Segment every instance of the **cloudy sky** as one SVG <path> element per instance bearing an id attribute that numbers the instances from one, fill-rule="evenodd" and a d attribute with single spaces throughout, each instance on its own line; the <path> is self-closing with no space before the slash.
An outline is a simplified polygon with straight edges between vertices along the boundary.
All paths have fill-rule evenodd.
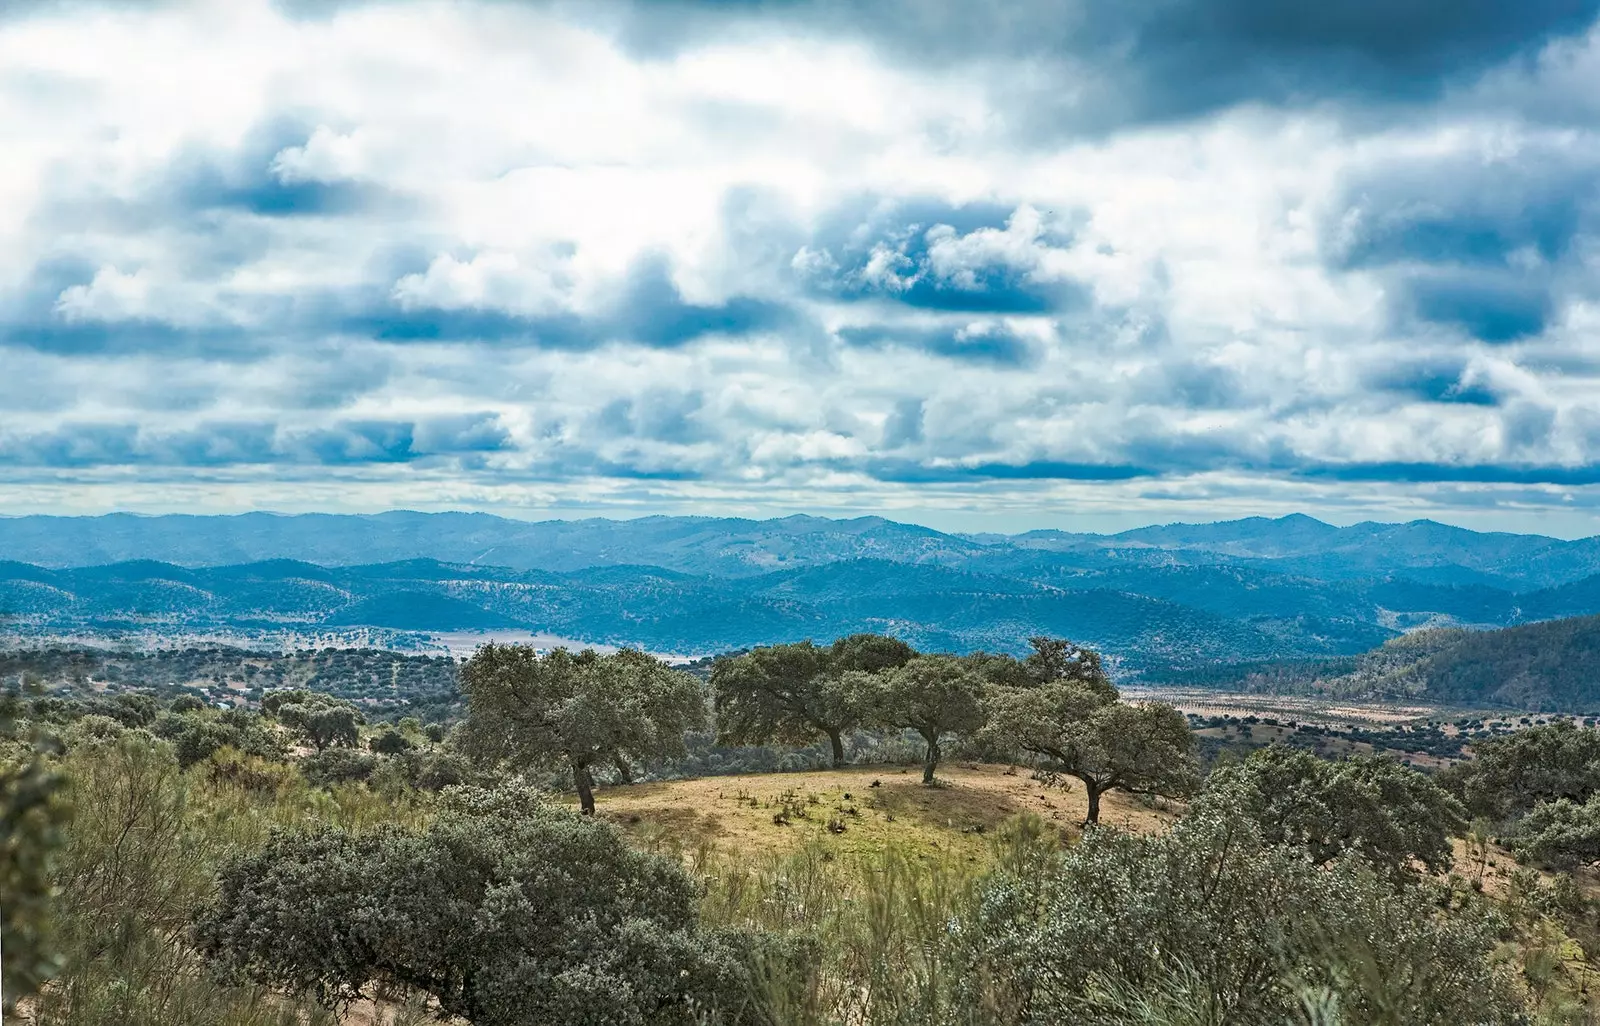
<path id="1" fill-rule="evenodd" d="M 983 4 L 959 0 L 740 3 L 270 2 L 60 4 L 0 4 L 0 512 L 483 509 L 522 515 L 871 513 L 961 529 L 1091 528 L 1304 511 L 1335 521 L 1417 518 L 1573 536 L 1600 530 L 1600 0 L 1068 0 Z"/>

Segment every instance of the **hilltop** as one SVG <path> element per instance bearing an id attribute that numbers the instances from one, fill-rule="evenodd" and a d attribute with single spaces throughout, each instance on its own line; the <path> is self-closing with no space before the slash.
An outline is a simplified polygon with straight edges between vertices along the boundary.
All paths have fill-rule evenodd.
<path id="1" fill-rule="evenodd" d="M 1365 653 L 1348 658 L 1250 663 L 1166 676 L 1168 681 L 1291 693 L 1319 692 L 1353 698 L 1420 700 L 1447 706 L 1502 707 L 1547 712 L 1592 712 L 1600 708 L 1600 615 L 1559 619 L 1488 631 L 1441 628 L 1418 631 L 1389 641 Z"/>

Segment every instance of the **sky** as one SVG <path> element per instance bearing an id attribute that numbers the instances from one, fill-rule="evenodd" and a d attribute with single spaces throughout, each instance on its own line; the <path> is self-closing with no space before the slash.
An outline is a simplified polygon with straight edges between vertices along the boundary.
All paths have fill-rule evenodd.
<path id="1" fill-rule="evenodd" d="M 1301 511 L 1335 522 L 1420 519 L 1572 537 L 1600 532 L 1600 0 L 1116 0 L 720 2 L 53 2 L 0 5 L 0 512 L 479 509 L 519 516 L 875 514 L 957 530 L 1092 529 Z"/>

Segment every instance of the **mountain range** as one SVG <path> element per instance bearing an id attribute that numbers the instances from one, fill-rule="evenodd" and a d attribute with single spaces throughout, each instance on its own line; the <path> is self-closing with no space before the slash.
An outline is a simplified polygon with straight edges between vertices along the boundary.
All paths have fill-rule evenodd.
<path id="1" fill-rule="evenodd" d="M 1151 673 L 1242 661 L 1358 654 L 1420 626 L 1498 627 L 1600 612 L 1600 540 L 1473 532 L 1427 521 L 1336 527 L 1305 516 L 1142 528 L 1108 536 L 1041 530 L 1018 535 L 952 534 L 873 517 L 844 520 L 800 516 L 766 521 L 695 517 L 528 522 L 480 514 L 394 512 L 368 516 L 314 515 L 31 517 L 0 519 L 0 624 L 32 632 L 99 630 L 262 630 L 373 627 L 420 632 L 519 627 L 586 640 L 694 653 L 867 630 L 895 633 L 925 648 L 1019 650 L 1032 633 L 1064 635 L 1105 649 L 1126 673 Z"/>
<path id="2" fill-rule="evenodd" d="M 149 559 L 191 568 L 288 558 L 327 566 L 373 564 L 420 558 L 523 570 L 569 571 L 608 565 L 649 565 L 694 574 L 732 578 L 858 558 L 932 564 L 982 572 L 1107 570 L 1128 567 L 1229 565 L 1331 581 L 1397 576 L 1434 584 L 1481 585 L 1517 593 L 1566 584 L 1600 573 L 1600 536 L 1570 542 L 1545 536 L 1476 532 L 1424 520 L 1401 524 L 1362 523 L 1340 528 L 1303 515 L 1148 527 L 1108 535 L 1039 530 L 1018 535 L 952 534 L 875 517 L 842 520 L 805 516 L 769 520 L 657 516 L 629 520 L 521 521 L 479 513 L 394 512 L 372 515 L 250 513 L 233 516 L 188 516 L 0 517 L 0 558 L 50 567 L 76 567 Z"/>

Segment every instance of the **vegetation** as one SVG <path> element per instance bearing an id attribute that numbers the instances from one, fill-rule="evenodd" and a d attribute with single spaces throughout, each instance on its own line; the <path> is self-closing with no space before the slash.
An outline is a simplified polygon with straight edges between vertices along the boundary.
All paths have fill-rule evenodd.
<path id="1" fill-rule="evenodd" d="M 1350 698 L 1417 699 L 1454 706 L 1493 706 L 1543 712 L 1591 712 L 1600 706 L 1600 694 L 1593 685 L 1600 671 L 1600 616 L 1582 616 L 1484 631 L 1434 627 L 1404 634 L 1358 656 L 1332 659 L 1283 659 L 1184 669 L 1159 675 L 1169 683 L 1300 694 L 1322 693 Z"/>
<path id="2" fill-rule="evenodd" d="M 57 797 L 62 778 L 45 762 L 53 747 L 53 740 L 37 731 L 30 735 L 19 731 L 17 695 L 0 695 L 0 739 L 9 744 L 4 760 L 0 762 L 0 900 L 0 952 L 3 956 L 0 1015 L 11 1012 L 18 1000 L 31 994 L 58 968 L 50 930 L 49 901 L 51 887 L 48 860 L 61 842 L 60 829 L 63 811 Z"/>
<path id="3" fill-rule="evenodd" d="M 470 704 L 458 744 L 481 760 L 523 770 L 562 766 L 570 771 L 584 814 L 594 814 L 593 767 L 635 760 L 668 758 L 685 754 L 684 734 L 702 722 L 706 703 L 698 680 L 634 649 L 603 657 L 588 649 L 575 655 L 561 648 L 541 656 L 528 647 L 484 645 L 461 671 L 461 684 Z"/>
<path id="4" fill-rule="evenodd" d="M 346 1008 L 376 982 L 428 994 L 444 1013 L 487 1026 L 545 1023 L 646 1026 L 751 1021 L 749 976 L 732 945 L 698 931 L 695 887 L 676 861 L 631 849 L 612 828 L 544 807 L 535 793 L 458 789 L 430 825 L 420 831 L 391 827 L 359 837 L 337 827 L 274 835 L 263 848 L 231 858 L 221 869 L 217 899 L 200 915 L 195 932 L 200 952 L 230 975 L 313 997 L 326 1006 Z"/>
<path id="5" fill-rule="evenodd" d="M 871 765 L 807 775 L 663 782 L 703 755 L 714 688 L 634 651 L 603 655 L 487 646 L 460 670 L 465 716 L 453 725 L 404 715 L 314 743 L 304 710 L 354 708 L 332 693 L 286 688 L 253 707 L 221 709 L 175 696 L 13 697 L 4 763 L 61 783 L 32 812 L 28 873 L 0 875 L 7 944 L 31 907 L 37 990 L 14 1013 L 37 1026 L 414 1024 L 445 1015 L 470 1023 L 810 1026 L 1037 1026 L 1044 1023 L 1248 1026 L 1591 1022 L 1584 981 L 1600 943 L 1600 909 L 1587 876 L 1564 869 L 1589 862 L 1595 761 L 1573 727 L 1541 726 L 1481 743 L 1480 759 L 1433 779 L 1381 757 L 1326 761 L 1285 745 L 1219 766 L 1202 782 L 1185 718 L 1165 706 L 1124 702 L 1093 651 L 1036 638 L 1030 657 L 923 655 L 876 638 L 813 647 L 820 669 L 855 709 L 844 752 Z M 1471 828 L 1469 883 L 1449 863 L 1467 808 L 1496 810 Z M 1012 742 L 1016 767 L 969 763 Z M 1518 869 L 1496 839 L 1559 876 Z M 933 747 L 941 787 L 918 786 Z M 596 804 L 594 773 L 619 782 Z M 240 740 L 210 750 L 185 738 Z M 830 761 L 820 742 L 806 759 Z"/>
<path id="6" fill-rule="evenodd" d="M 991 698 L 992 715 L 984 741 L 991 750 L 1011 755 L 1026 753 L 1044 760 L 1044 769 L 1078 779 L 1088 791 L 1087 823 L 1098 823 L 1102 795 L 1113 790 L 1152 796 L 1185 797 L 1198 787 L 1197 768 L 1191 755 L 1192 739 L 1186 719 L 1172 707 L 1153 702 L 1134 706 L 1123 702 L 1096 660 L 1065 660 L 1042 639 L 1035 639 L 1036 652 L 1027 666 L 1033 672 L 1027 686 L 997 688 Z"/>
<path id="7" fill-rule="evenodd" d="M 870 681 L 858 686 L 871 694 L 865 703 L 873 722 L 889 727 L 914 730 L 925 742 L 923 783 L 933 784 L 941 753 L 941 741 L 947 734 L 970 735 L 982 727 L 987 718 L 983 680 L 958 657 L 926 655 L 914 658 L 882 675 L 875 684 Z"/>
<path id="8" fill-rule="evenodd" d="M 1332 762 L 1282 745 L 1259 750 L 1241 764 L 1224 767 L 1213 773 L 1199 808 L 1222 804 L 1251 820 L 1265 843 L 1302 848 L 1316 865 L 1326 865 L 1348 854 L 1358 856 L 1374 868 L 1396 877 L 1421 869 L 1438 874 L 1451 868 L 1452 838 L 1463 834 L 1468 823 L 1462 805 L 1427 776 L 1383 757 L 1363 756 Z"/>

